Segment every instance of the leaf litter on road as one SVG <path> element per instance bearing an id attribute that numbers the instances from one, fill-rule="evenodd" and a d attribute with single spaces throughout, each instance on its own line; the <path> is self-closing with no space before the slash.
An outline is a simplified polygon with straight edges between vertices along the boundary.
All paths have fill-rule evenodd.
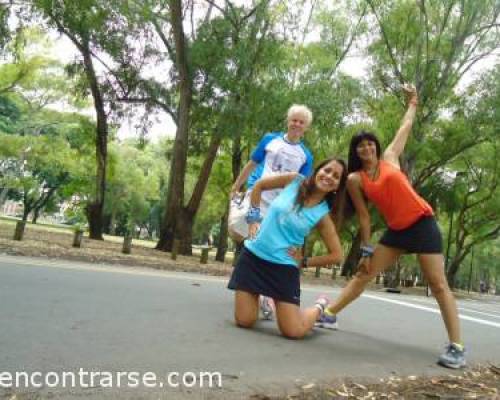
<path id="1" fill-rule="evenodd" d="M 298 392 L 284 397 L 280 396 L 272 396 L 260 397 L 270 400 L 312 400 L 335 399 L 370 400 L 380 399 L 397 400 L 429 400 L 433 399 L 444 400 L 476 399 L 495 400 L 500 400 L 500 369 L 494 365 L 478 365 L 473 368 L 463 371 L 457 371 L 457 375 L 425 376 L 412 375 L 408 376 L 393 376 L 376 380 L 348 378 L 334 384 L 303 385 Z"/>

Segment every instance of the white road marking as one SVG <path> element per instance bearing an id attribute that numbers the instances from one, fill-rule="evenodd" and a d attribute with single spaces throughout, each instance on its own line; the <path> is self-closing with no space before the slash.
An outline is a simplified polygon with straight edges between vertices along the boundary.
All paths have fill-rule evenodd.
<path id="1" fill-rule="evenodd" d="M 213 277 L 197 275 L 187 273 L 162 270 L 158 271 L 139 267 L 130 267 L 103 265 L 98 266 L 82 263 L 75 265 L 68 265 L 59 260 L 41 260 L 29 258 L 23 258 L 16 256 L 7 256 L 1 255 L 0 260 L 33 267 L 42 266 L 71 270 L 117 273 L 178 279 L 183 280 L 211 282 L 226 282 L 228 278 Z M 400 305 L 428 312 L 440 314 L 439 309 L 418 305 L 403 301 L 391 299 L 385 297 L 363 293 L 363 297 Z M 500 328 L 500 323 L 490 321 L 459 314 L 460 319 L 475 322 L 484 325 Z M 301 290 L 323 293 L 327 290 L 331 291 L 332 287 L 314 287 L 304 286 Z"/>
<path id="2" fill-rule="evenodd" d="M 390 299 L 383 297 L 367 294 L 363 294 L 362 297 L 373 299 L 390 303 L 396 304 L 429 312 L 440 314 L 440 310 L 429 307 L 422 306 L 398 300 Z M 460 319 L 475 322 L 481 324 L 495 327 L 500 329 L 500 323 L 490 321 L 459 314 Z"/>

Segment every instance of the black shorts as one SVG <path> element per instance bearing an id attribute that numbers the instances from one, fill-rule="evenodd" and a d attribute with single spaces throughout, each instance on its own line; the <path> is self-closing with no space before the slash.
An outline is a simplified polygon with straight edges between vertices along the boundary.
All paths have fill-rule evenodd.
<path id="1" fill-rule="evenodd" d="M 228 288 L 234 290 L 240 290 L 255 294 L 260 294 L 274 299 L 280 301 L 300 305 L 300 278 L 298 266 L 279 264 L 267 261 L 260 258 L 251 252 L 244 246 L 239 257 L 228 284 Z"/>
<path id="2" fill-rule="evenodd" d="M 400 230 L 387 229 L 378 243 L 386 246 L 405 250 L 409 253 L 424 254 L 441 254 L 443 251 L 442 236 L 434 216 L 424 216 L 407 228 Z"/>

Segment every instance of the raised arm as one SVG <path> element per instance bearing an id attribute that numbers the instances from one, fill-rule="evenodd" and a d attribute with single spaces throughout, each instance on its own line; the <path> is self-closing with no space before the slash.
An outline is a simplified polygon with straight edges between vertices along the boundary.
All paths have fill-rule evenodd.
<path id="1" fill-rule="evenodd" d="M 257 163 L 252 160 L 250 160 L 244 167 L 235 181 L 231 188 L 230 197 L 233 198 L 236 193 L 240 191 L 240 189 L 243 184 L 248 178 L 257 165 Z"/>
<path id="2" fill-rule="evenodd" d="M 249 236 L 251 239 L 255 237 L 258 231 L 262 219 L 260 215 L 260 204 L 262 191 L 280 188 L 284 187 L 294 180 L 299 175 L 296 173 L 291 173 L 287 174 L 279 175 L 258 180 L 251 190 L 250 205 L 246 218 L 248 224 Z"/>
<path id="3" fill-rule="evenodd" d="M 408 108 L 403 118 L 401 125 L 392 141 L 386 149 L 383 155 L 383 159 L 399 168 L 399 157 L 403 151 L 407 141 L 415 118 L 418 100 L 416 89 L 412 86 L 404 86 L 403 89 L 408 99 Z"/>
<path id="4" fill-rule="evenodd" d="M 260 204 L 262 191 L 275 189 L 279 188 L 283 188 L 293 181 L 299 174 L 297 173 L 289 173 L 287 174 L 277 175 L 261 179 L 256 182 L 252 189 L 250 199 L 250 203 L 252 207 L 260 208 Z"/>

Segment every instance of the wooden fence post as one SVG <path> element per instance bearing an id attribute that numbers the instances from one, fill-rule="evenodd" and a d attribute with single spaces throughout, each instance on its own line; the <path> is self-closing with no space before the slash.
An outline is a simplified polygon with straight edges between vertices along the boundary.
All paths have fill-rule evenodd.
<path id="1" fill-rule="evenodd" d="M 203 264 L 207 264 L 208 260 L 208 257 L 210 248 L 208 247 L 203 247 L 201 251 L 200 263 Z"/>
<path id="2" fill-rule="evenodd" d="M 74 232 L 73 242 L 72 246 L 76 248 L 80 248 L 81 246 L 84 231 L 81 229 L 76 229 Z"/>

